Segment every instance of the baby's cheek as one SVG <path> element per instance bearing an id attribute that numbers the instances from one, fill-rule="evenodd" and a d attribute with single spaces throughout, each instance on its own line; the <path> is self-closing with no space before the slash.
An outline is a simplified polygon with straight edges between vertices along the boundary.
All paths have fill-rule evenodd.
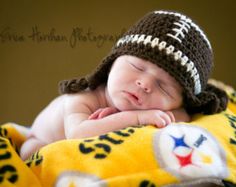
<path id="1" fill-rule="evenodd" d="M 168 110 L 172 109 L 172 104 L 167 98 L 160 96 L 158 97 L 157 97 L 151 101 L 152 105 L 153 105 L 152 108 L 154 108 L 162 110 Z"/>

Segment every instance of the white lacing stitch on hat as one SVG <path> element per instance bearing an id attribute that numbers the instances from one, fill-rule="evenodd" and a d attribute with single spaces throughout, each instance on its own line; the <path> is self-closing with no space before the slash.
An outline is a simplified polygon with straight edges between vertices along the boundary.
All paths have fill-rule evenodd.
<path id="1" fill-rule="evenodd" d="M 124 44 L 130 43 L 142 43 L 145 45 L 150 44 L 152 48 L 158 47 L 159 50 L 161 50 L 165 49 L 167 55 L 171 55 L 170 54 L 174 55 L 174 59 L 177 61 L 180 60 L 180 64 L 183 66 L 185 66 L 187 70 L 185 71 L 190 72 L 190 73 L 194 83 L 194 94 L 196 95 L 200 93 L 201 91 L 201 84 L 199 75 L 198 71 L 194 65 L 194 63 L 186 56 L 179 50 L 175 52 L 175 47 L 172 45 L 168 45 L 167 47 L 167 43 L 168 42 L 164 41 L 159 42 L 159 38 L 156 37 L 152 39 L 152 36 L 143 34 L 142 35 L 136 34 L 134 35 L 127 35 L 121 38 L 117 41 L 116 46 L 118 47 Z"/>
<path id="2" fill-rule="evenodd" d="M 194 23 L 191 19 L 186 17 L 186 16 L 179 13 L 167 11 L 154 11 L 155 14 L 162 14 L 173 15 L 179 17 L 180 17 L 181 20 L 183 20 L 189 24 L 197 30 L 207 43 L 210 49 L 212 50 L 211 44 L 210 43 L 205 34 L 199 27 L 199 26 Z"/>
<path id="3" fill-rule="evenodd" d="M 181 43 L 182 42 L 180 37 L 184 38 L 185 36 L 184 32 L 188 33 L 188 29 L 190 29 L 190 25 L 186 22 L 183 20 L 178 21 L 180 22 L 174 22 L 173 24 L 177 26 L 178 26 L 178 28 L 174 28 L 172 29 L 175 33 L 175 35 L 171 34 L 172 33 L 167 33 L 167 36 L 169 36 L 175 39 L 179 42 Z"/>

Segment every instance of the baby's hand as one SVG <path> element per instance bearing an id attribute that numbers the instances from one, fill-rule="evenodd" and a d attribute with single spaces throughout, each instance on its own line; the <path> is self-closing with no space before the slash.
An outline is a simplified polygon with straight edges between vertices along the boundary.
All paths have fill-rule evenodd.
<path id="1" fill-rule="evenodd" d="M 172 122 L 175 122 L 175 119 L 173 113 L 169 111 L 163 112 L 165 111 L 157 110 L 147 110 L 139 113 L 138 117 L 139 123 L 139 125 L 143 125 L 150 124 L 154 125 L 159 128 L 162 128 L 168 125 Z"/>
<path id="2" fill-rule="evenodd" d="M 91 120 L 100 119 L 112 114 L 119 112 L 120 112 L 119 110 L 113 107 L 107 107 L 105 108 L 101 108 L 97 110 L 93 113 L 90 115 L 88 119 Z"/>

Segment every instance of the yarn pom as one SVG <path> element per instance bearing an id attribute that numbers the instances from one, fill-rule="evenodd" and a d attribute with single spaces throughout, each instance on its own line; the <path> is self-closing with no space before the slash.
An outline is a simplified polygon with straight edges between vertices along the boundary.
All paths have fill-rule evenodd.
<path id="1" fill-rule="evenodd" d="M 88 81 L 84 78 L 79 78 L 81 79 L 76 79 L 64 80 L 59 82 L 59 90 L 60 94 L 67 94 L 76 93 L 80 91 L 85 90 L 88 86 Z"/>
<path id="2" fill-rule="evenodd" d="M 198 113 L 209 114 L 213 114 L 221 112 L 225 110 L 227 106 L 228 101 L 228 97 L 225 91 L 218 88 L 210 84 L 207 84 L 207 86 L 205 90 L 195 98 L 194 102 L 189 100 L 191 99 L 190 98 L 186 98 L 186 110 L 191 114 Z"/>

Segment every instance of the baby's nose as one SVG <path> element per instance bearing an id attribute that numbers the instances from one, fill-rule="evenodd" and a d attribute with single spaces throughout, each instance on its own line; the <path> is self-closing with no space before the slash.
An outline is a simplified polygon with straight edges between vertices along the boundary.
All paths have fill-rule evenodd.
<path id="1" fill-rule="evenodd" d="M 147 80 L 136 80 L 136 85 L 145 91 L 146 93 L 150 93 L 151 91 L 151 83 Z"/>

